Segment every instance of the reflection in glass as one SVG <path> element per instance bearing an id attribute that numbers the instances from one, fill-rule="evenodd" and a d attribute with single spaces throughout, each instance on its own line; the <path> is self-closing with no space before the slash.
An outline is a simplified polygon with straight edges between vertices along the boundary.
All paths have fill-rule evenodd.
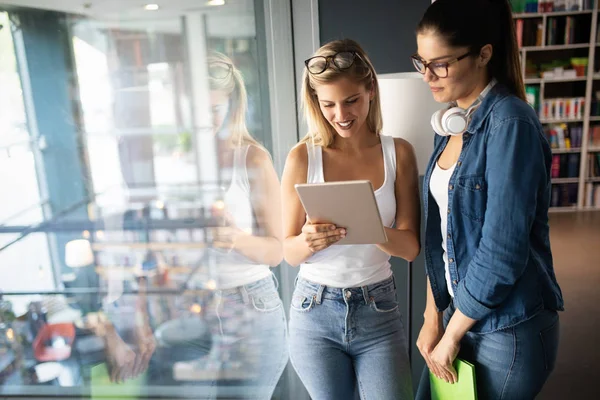
<path id="1" fill-rule="evenodd" d="M 2 394 L 74 396 L 129 395 L 136 397 L 191 398 L 242 397 L 270 399 L 287 362 L 285 316 L 272 270 L 282 259 L 278 179 L 267 150 L 262 144 L 269 135 L 259 63 L 253 2 L 241 1 L 227 6 L 155 12 L 153 18 L 139 10 L 101 8 L 97 2 L 82 10 L 58 3 L 42 10 L 12 6 L 0 14 L 0 87 L 0 148 L 0 163 L 2 188 L 6 192 L 0 217 L 0 387 Z"/>

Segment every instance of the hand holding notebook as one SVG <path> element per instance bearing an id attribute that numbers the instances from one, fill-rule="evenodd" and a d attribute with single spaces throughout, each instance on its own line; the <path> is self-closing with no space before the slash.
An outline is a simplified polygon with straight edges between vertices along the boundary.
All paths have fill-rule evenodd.
<path id="1" fill-rule="evenodd" d="M 430 372 L 431 400 L 477 400 L 477 395 L 475 373 L 475 369 L 473 365 L 461 359 L 457 358 L 454 363 L 458 378 L 458 380 L 455 384 L 448 383 L 442 379 L 438 378 Z"/>

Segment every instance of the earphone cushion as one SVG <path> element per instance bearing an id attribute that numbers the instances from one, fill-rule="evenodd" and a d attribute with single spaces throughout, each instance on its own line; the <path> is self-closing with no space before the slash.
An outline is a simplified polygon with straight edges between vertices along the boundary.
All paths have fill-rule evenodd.
<path id="1" fill-rule="evenodd" d="M 452 135 L 458 135 L 463 133 L 467 128 L 467 118 L 465 110 L 459 107 L 453 107 L 445 111 L 441 119 L 441 124 L 442 128 L 447 134 Z"/>
<path id="2" fill-rule="evenodd" d="M 438 135 L 443 136 L 448 136 L 448 133 L 446 133 L 442 126 L 442 117 L 446 109 L 436 111 L 432 116 L 431 119 L 431 124 L 433 129 Z"/>

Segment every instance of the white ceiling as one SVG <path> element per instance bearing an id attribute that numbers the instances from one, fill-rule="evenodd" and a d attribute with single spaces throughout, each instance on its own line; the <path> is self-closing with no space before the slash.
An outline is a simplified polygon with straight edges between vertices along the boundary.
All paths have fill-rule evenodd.
<path id="1" fill-rule="evenodd" d="M 11 7 L 25 7 L 63 12 L 88 16 L 93 19 L 98 28 L 103 27 L 137 30 L 150 30 L 162 32 L 177 33 L 181 32 L 181 17 L 190 13 L 201 12 L 207 14 L 207 28 L 210 35 L 222 37 L 251 37 L 255 36 L 254 7 L 254 0 L 225 0 L 225 6 L 207 6 L 207 0 L 0 0 L 0 8 L 4 5 Z M 158 4 L 160 8 L 156 11 L 146 11 L 143 6 L 149 3 Z"/>
<path id="2" fill-rule="evenodd" d="M 135 20 L 158 19 L 178 17 L 193 11 L 201 11 L 211 14 L 215 13 L 221 15 L 246 15 L 253 12 L 253 0 L 225 0 L 225 6 L 207 6 L 207 0 L 11 0 L 0 0 L 0 5 L 28 7 L 86 15 L 97 19 L 108 20 Z M 156 11 L 146 11 L 143 6 L 149 3 L 159 4 L 160 9 Z"/>

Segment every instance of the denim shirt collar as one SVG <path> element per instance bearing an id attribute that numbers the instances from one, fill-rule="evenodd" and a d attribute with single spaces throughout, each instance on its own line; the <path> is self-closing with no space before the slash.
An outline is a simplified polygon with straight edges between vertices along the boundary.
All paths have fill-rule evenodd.
<path id="1" fill-rule="evenodd" d="M 510 95 L 507 88 L 504 85 L 497 83 L 492 88 L 488 94 L 483 99 L 481 104 L 473 114 L 473 115 L 467 129 L 468 133 L 474 134 L 480 131 L 481 126 L 490 112 L 491 112 L 497 102 Z"/>

